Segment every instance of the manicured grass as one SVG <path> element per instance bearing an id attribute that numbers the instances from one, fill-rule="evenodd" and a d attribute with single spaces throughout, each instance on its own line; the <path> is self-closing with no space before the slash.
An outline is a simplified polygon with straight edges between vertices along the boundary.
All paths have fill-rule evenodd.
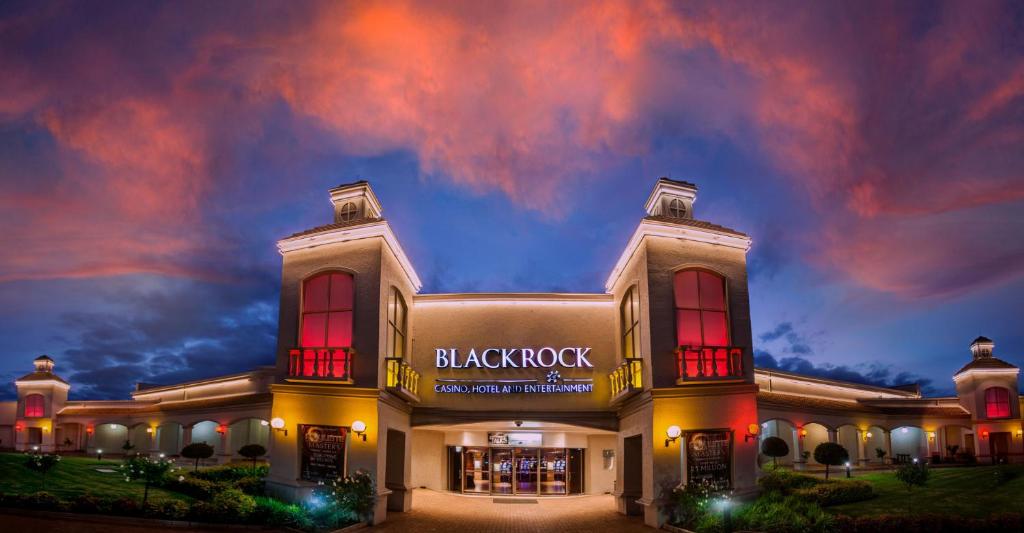
<path id="1" fill-rule="evenodd" d="M 46 491 L 62 499 L 70 498 L 87 492 L 98 497 L 130 497 L 141 501 L 144 485 L 140 482 L 126 482 L 117 469 L 121 461 L 98 461 L 94 458 L 64 456 L 60 462 L 46 476 Z M 41 474 L 24 467 L 25 455 L 17 453 L 0 453 L 0 493 L 11 494 L 28 494 L 43 490 Z M 178 493 L 150 487 L 149 501 L 154 503 L 165 499 L 191 501 L 189 497 Z M 98 472 L 97 468 L 116 470 L 110 473 Z"/>
<path id="2" fill-rule="evenodd" d="M 984 517 L 992 514 L 1009 512 L 1024 513 L 1024 465 L 1012 465 L 1004 467 L 1012 477 L 1001 484 L 997 484 L 996 467 L 988 466 L 945 468 L 935 468 L 930 471 L 930 477 L 925 487 L 915 487 L 911 493 L 896 478 L 894 472 L 879 472 L 867 473 L 854 477 L 872 482 L 879 496 L 867 501 L 827 507 L 830 512 L 855 516 L 908 513 L 908 504 L 910 512 L 958 515 L 972 517 Z"/>

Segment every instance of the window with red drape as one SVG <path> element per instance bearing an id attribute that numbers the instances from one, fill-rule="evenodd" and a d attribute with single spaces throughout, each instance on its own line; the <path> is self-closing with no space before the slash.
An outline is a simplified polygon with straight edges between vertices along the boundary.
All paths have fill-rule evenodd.
<path id="1" fill-rule="evenodd" d="M 674 292 L 677 345 L 694 348 L 716 346 L 729 346 L 730 340 L 724 278 L 712 272 L 693 269 L 676 272 L 674 280 Z M 681 363 L 686 367 L 679 370 L 689 376 L 697 375 L 698 350 L 687 350 Z M 714 372 L 718 375 L 725 375 L 727 366 L 727 350 L 708 351 L 714 356 L 714 365 L 723 367 Z M 705 368 L 702 373 L 710 375 L 712 368 Z"/>
<path id="2" fill-rule="evenodd" d="M 987 388 L 985 394 L 986 412 L 987 418 L 1005 418 L 1010 416 L 1010 407 L 1009 392 L 1006 388 L 998 387 Z"/>
<path id="3" fill-rule="evenodd" d="M 25 397 L 24 417 L 45 417 L 45 407 L 44 409 L 45 400 L 44 396 L 39 394 L 30 394 Z"/>
<path id="4" fill-rule="evenodd" d="M 300 346 L 304 348 L 338 348 L 351 347 L 352 341 L 353 307 L 353 275 L 343 272 L 328 272 L 306 279 L 303 286 L 300 339 Z M 325 351 L 303 350 L 303 375 L 323 374 L 323 367 L 314 373 L 314 358 L 318 352 L 324 354 L 328 353 L 342 355 L 339 351 Z M 343 366 L 336 359 L 334 367 L 334 374 L 343 375 Z"/>

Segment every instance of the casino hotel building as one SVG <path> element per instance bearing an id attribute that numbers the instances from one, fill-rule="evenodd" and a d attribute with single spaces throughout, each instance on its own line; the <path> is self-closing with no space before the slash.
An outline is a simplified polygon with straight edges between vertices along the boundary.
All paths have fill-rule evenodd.
<path id="1" fill-rule="evenodd" d="M 17 401 L 0 403 L 0 448 L 119 453 L 126 440 L 139 452 L 174 456 L 190 441 L 213 444 L 218 462 L 230 461 L 244 443 L 261 443 L 269 450 L 268 492 L 290 499 L 304 499 L 322 480 L 361 468 L 372 473 L 379 496 L 374 521 L 411 508 L 416 487 L 474 495 L 530 497 L 612 493 L 620 512 L 639 515 L 652 527 L 664 522 L 656 502 L 663 488 L 702 480 L 741 495 L 756 492 L 760 439 L 777 435 L 789 443 L 790 455 L 781 462 L 808 469 L 815 462 L 803 453 L 828 440 L 846 446 L 855 468 L 949 453 L 950 447 L 972 452 L 982 462 L 1019 460 L 1024 457 L 1017 368 L 994 355 L 994 342 L 981 336 L 965 349 L 965 365 L 953 374 L 956 396 L 924 398 L 916 386 L 876 387 L 754 367 L 746 261 L 751 239 L 742 232 L 698 219 L 696 185 L 664 178 L 656 181 L 633 233 L 599 293 L 421 293 L 421 281 L 368 183 L 358 182 L 330 189 L 333 222 L 286 237 L 276 243 L 282 259 L 278 345 L 267 366 L 242 373 L 168 385 L 139 384 L 128 400 L 68 401 L 69 383 L 59 377 L 51 357 L 36 358 L 33 371 L 16 380 Z"/>

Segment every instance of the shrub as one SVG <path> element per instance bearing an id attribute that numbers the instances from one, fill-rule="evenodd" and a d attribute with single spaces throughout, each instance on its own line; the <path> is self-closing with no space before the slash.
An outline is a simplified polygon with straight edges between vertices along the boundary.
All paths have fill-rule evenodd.
<path id="1" fill-rule="evenodd" d="M 77 496 L 69 502 L 69 507 L 72 512 L 81 513 L 101 513 L 106 511 L 109 507 L 105 505 L 104 500 L 88 493 Z"/>
<path id="2" fill-rule="evenodd" d="M 236 489 L 228 488 L 217 492 L 210 502 L 198 502 L 193 505 L 189 514 L 189 518 L 196 521 L 215 522 L 241 522 L 246 520 L 255 509 L 256 505 L 253 498 Z"/>
<path id="3" fill-rule="evenodd" d="M 686 486 L 673 488 L 663 487 L 664 501 L 662 507 L 663 511 L 668 517 L 670 523 L 686 528 L 692 528 L 699 522 L 706 513 L 707 495 L 692 483 Z"/>
<path id="4" fill-rule="evenodd" d="M 904 484 L 909 492 L 915 486 L 923 486 L 927 483 L 930 473 L 928 468 L 925 464 L 913 462 L 901 465 L 896 472 L 896 478 Z"/>
<path id="5" fill-rule="evenodd" d="M 42 491 L 34 493 L 23 495 L 19 498 L 19 504 L 24 507 L 32 509 L 55 511 L 61 510 L 61 501 L 51 493 Z"/>
<path id="6" fill-rule="evenodd" d="M 282 502 L 273 498 L 257 497 L 255 501 L 255 508 L 249 518 L 250 522 L 276 528 L 287 528 L 308 529 L 312 528 L 312 523 L 306 512 L 300 506 Z"/>
<path id="7" fill-rule="evenodd" d="M 202 471 L 195 472 L 191 475 L 197 478 L 215 482 L 233 482 L 248 477 L 265 477 L 268 473 L 269 467 L 265 465 L 261 465 L 253 469 L 236 465 L 225 465 L 215 467 L 207 468 Z"/>
<path id="8" fill-rule="evenodd" d="M 178 520 L 186 517 L 189 513 L 189 505 L 182 501 L 178 500 L 168 499 L 161 502 L 153 507 L 153 511 L 162 518 L 170 520 Z"/>
<path id="9" fill-rule="evenodd" d="M 214 448 L 210 445 L 204 442 L 196 442 L 185 446 L 181 451 L 181 456 L 195 461 L 194 471 L 198 471 L 198 465 L 200 460 L 210 458 L 214 452 Z"/>
<path id="10" fill-rule="evenodd" d="M 209 500 L 222 486 L 213 482 L 195 477 L 191 475 L 169 475 L 164 478 L 162 486 L 167 489 L 187 495 L 200 500 Z"/>
<path id="11" fill-rule="evenodd" d="M 334 509 L 343 516 L 347 516 L 355 520 L 364 520 L 369 521 L 372 516 L 376 498 L 373 479 L 367 471 L 360 469 L 353 474 L 340 478 L 334 482 L 325 496 L 329 503 L 333 504 L 325 507 Z"/>
<path id="12" fill-rule="evenodd" d="M 734 521 L 734 527 L 748 530 L 776 532 L 780 533 L 827 532 L 832 530 L 833 520 L 831 516 L 823 511 L 817 504 L 803 500 L 795 496 L 785 497 L 777 494 L 763 497 L 749 507 L 741 509 Z"/>
<path id="13" fill-rule="evenodd" d="M 786 495 L 790 494 L 795 490 L 813 486 L 823 481 L 808 475 L 795 473 L 784 469 L 773 469 L 758 479 L 758 483 L 764 491 L 774 491 Z"/>
<path id="14" fill-rule="evenodd" d="M 142 509 L 137 500 L 127 497 L 121 497 L 109 502 L 109 508 L 119 515 L 124 515 L 133 516 L 142 514 Z"/>
<path id="15" fill-rule="evenodd" d="M 28 468 L 41 474 L 42 486 L 44 492 L 46 487 L 46 474 L 60 462 L 61 458 L 59 455 L 51 454 L 44 454 L 32 452 L 27 455 L 24 465 Z"/>
<path id="16" fill-rule="evenodd" d="M 1017 477 L 1017 473 L 1004 464 L 1000 464 L 993 469 L 993 482 L 995 487 L 998 487 Z"/>
<path id="17" fill-rule="evenodd" d="M 768 457 L 772 457 L 773 465 L 777 463 L 777 457 L 783 457 L 789 454 L 789 447 L 785 440 L 778 437 L 772 436 L 764 439 L 761 446 L 761 452 Z"/>
<path id="18" fill-rule="evenodd" d="M 253 496 L 262 496 L 264 493 L 264 482 L 263 478 L 251 476 L 240 479 L 234 483 L 234 487 L 246 494 Z"/>
<path id="19" fill-rule="evenodd" d="M 147 505 L 150 486 L 161 484 L 168 473 L 172 473 L 175 470 L 171 461 L 162 458 L 154 460 L 147 457 L 137 455 L 126 460 L 119 468 L 127 481 L 142 480 L 144 483 L 144 491 L 142 503 L 143 509 Z"/>
<path id="20" fill-rule="evenodd" d="M 817 462 L 826 466 L 825 475 L 825 479 L 828 480 L 831 466 L 838 466 L 846 463 L 849 459 L 849 453 L 842 445 L 832 442 L 822 442 L 814 449 L 814 458 Z"/>
<path id="21" fill-rule="evenodd" d="M 862 501 L 873 498 L 875 494 L 873 486 L 865 480 L 849 480 L 847 481 L 831 481 L 796 490 L 794 494 L 803 499 L 814 502 L 823 507 Z"/>
<path id="22" fill-rule="evenodd" d="M 880 460 L 878 461 L 883 461 L 885 457 L 887 454 L 886 450 L 884 450 L 881 448 L 876 448 L 875 451 L 876 457 Z"/>

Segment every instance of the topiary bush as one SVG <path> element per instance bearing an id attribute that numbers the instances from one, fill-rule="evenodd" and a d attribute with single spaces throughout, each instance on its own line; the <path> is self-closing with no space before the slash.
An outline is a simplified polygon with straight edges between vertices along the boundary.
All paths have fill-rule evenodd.
<path id="1" fill-rule="evenodd" d="M 165 476 L 162 486 L 167 489 L 187 495 L 199 500 L 210 500 L 216 492 L 225 486 L 213 482 L 195 477 L 192 475 L 178 475 L 173 474 Z"/>
<path id="2" fill-rule="evenodd" d="M 761 453 L 772 458 L 773 464 L 777 466 L 777 458 L 787 456 L 790 452 L 789 447 L 785 440 L 778 437 L 773 436 L 763 439 L 761 446 Z"/>
<path id="3" fill-rule="evenodd" d="M 838 466 L 843 464 L 849 460 L 849 453 L 842 445 L 832 442 L 822 442 L 814 449 L 814 457 L 815 461 L 826 466 L 825 475 L 825 479 L 829 480 L 830 470 L 830 466 Z"/>
<path id="4" fill-rule="evenodd" d="M 758 481 L 759 486 L 765 491 L 774 491 L 787 495 L 798 489 L 814 486 L 823 481 L 810 475 L 801 474 L 782 469 L 773 469 L 761 477 Z"/>
<path id="5" fill-rule="evenodd" d="M 187 517 L 189 513 L 189 505 L 182 501 L 169 499 L 162 501 L 155 506 L 151 508 L 154 513 L 161 518 L 169 520 L 179 520 Z"/>
<path id="6" fill-rule="evenodd" d="M 214 448 L 210 445 L 204 442 L 196 442 L 185 446 L 181 451 L 181 456 L 195 461 L 194 471 L 198 471 L 198 465 L 200 460 L 210 458 L 214 453 Z"/>
<path id="7" fill-rule="evenodd" d="M 254 471 L 256 467 L 256 462 L 258 458 L 264 456 L 267 452 L 266 448 L 259 444 L 247 444 L 238 450 L 238 454 L 251 460 Z"/>

